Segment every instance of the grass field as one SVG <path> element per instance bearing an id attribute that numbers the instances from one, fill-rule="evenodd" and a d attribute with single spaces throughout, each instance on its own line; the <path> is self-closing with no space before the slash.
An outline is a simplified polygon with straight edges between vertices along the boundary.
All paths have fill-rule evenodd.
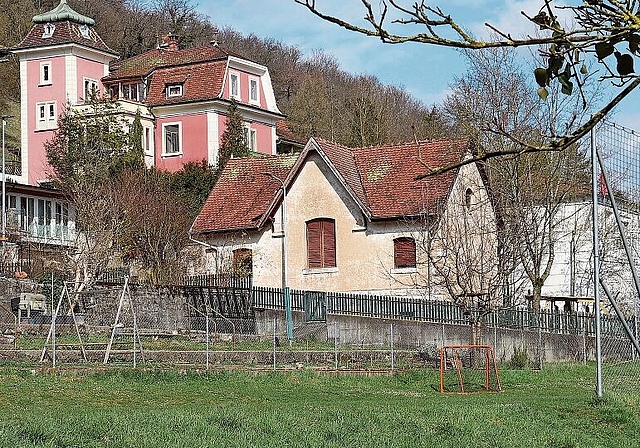
<path id="1" fill-rule="evenodd" d="M 391 377 L 334 377 L 307 371 L 262 374 L 236 373 L 209 374 L 113 369 L 107 371 L 65 370 L 42 372 L 8 366 L 0 368 L 0 447 L 7 447 L 421 447 L 640 447 L 640 398 L 593 400 L 593 366 L 551 365 L 542 372 L 502 370 L 503 394 L 443 395 L 437 392 L 438 374 L 434 371 L 416 371 Z"/>

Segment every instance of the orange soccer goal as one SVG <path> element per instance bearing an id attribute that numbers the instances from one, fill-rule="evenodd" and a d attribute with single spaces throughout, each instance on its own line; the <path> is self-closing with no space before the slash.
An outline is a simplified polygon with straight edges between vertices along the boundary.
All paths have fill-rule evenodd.
<path id="1" fill-rule="evenodd" d="M 498 392 L 502 390 L 493 348 L 487 345 L 445 345 L 440 348 L 440 392 L 464 393 L 487 392 Z"/>

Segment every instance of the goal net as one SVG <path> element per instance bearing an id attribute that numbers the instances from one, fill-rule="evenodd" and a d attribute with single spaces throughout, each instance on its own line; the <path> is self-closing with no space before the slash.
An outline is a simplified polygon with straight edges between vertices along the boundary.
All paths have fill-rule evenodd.
<path id="1" fill-rule="evenodd" d="M 502 390 L 493 349 L 487 345 L 445 345 L 440 348 L 440 392 L 459 393 L 494 392 L 498 392 Z"/>

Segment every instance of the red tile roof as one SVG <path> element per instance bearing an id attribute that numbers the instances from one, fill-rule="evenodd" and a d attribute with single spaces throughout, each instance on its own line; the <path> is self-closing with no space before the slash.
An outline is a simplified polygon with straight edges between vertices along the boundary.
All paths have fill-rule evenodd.
<path id="1" fill-rule="evenodd" d="M 260 228 L 266 221 L 268 213 L 274 209 L 280 184 L 259 172 L 270 172 L 287 182 L 294 182 L 296 172 L 301 168 L 309 152 L 317 151 L 327 162 L 370 219 L 391 219 L 439 213 L 453 186 L 458 170 L 454 169 L 416 181 L 417 176 L 437 168 L 458 163 L 469 148 L 468 142 L 463 140 L 422 141 L 403 144 L 361 148 L 351 148 L 321 139 L 311 139 L 296 162 L 296 156 L 273 156 L 260 159 L 236 159 L 229 162 L 213 189 L 193 227 L 195 233 Z"/>
<path id="2" fill-rule="evenodd" d="M 45 23 L 35 23 L 27 35 L 13 50 L 18 50 L 39 47 L 52 46 L 73 43 L 99 50 L 115 55 L 118 54 L 106 45 L 92 27 L 88 27 L 88 32 L 89 38 L 83 37 L 79 28 L 80 24 L 72 22 L 67 20 L 53 23 L 56 26 L 52 36 L 48 38 L 43 38 L 44 29 Z"/>
<path id="3" fill-rule="evenodd" d="M 445 204 L 459 170 L 453 169 L 437 175 L 427 177 L 421 180 L 416 180 L 417 176 L 427 173 L 433 169 L 449 166 L 459 162 L 469 147 L 467 140 L 441 140 L 437 141 L 421 141 L 398 145 L 381 146 L 355 149 L 353 152 L 366 198 L 372 217 L 380 219 L 438 213 L 441 206 Z"/>
<path id="4" fill-rule="evenodd" d="M 185 66 L 161 68 L 153 72 L 147 97 L 145 103 L 152 106 L 179 103 L 217 98 L 222 96 L 222 89 L 226 64 L 225 60 L 208 62 Z M 183 96 L 167 98 L 166 93 L 166 85 L 175 83 L 183 84 Z"/>
<path id="5" fill-rule="evenodd" d="M 112 73 L 105 77 L 103 81 L 107 82 L 119 79 L 128 78 L 142 78 L 147 76 L 154 70 L 161 68 L 175 67 L 179 66 L 219 60 L 225 60 L 230 56 L 242 57 L 219 46 L 211 46 L 185 49 L 179 50 L 157 49 L 151 50 L 128 59 L 115 61 L 111 64 L 110 69 Z"/>
<path id="6" fill-rule="evenodd" d="M 261 173 L 269 173 L 280 179 L 285 180 L 297 160 L 298 155 L 291 156 L 269 156 L 257 158 L 241 158 L 229 160 L 192 226 L 192 231 L 196 233 L 221 231 L 257 229 L 264 225 L 268 218 L 266 214 L 274 203 L 281 188 L 281 183 L 269 176 Z"/>
<path id="7" fill-rule="evenodd" d="M 276 132 L 277 136 L 285 140 L 303 145 L 306 143 L 306 139 L 295 134 L 291 131 L 286 121 L 282 119 L 276 121 Z"/>

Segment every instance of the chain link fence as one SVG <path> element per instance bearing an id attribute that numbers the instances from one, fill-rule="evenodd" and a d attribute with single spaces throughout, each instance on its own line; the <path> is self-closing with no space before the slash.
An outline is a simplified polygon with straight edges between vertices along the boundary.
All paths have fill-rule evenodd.
<path id="1" fill-rule="evenodd" d="M 632 339 L 638 340 L 640 308 L 638 273 L 640 258 L 640 151 L 640 135 L 634 131 L 606 121 L 598 128 L 594 139 L 597 151 L 599 168 L 598 205 L 599 273 L 603 315 L 614 321 L 620 328 L 627 327 L 627 331 L 620 331 L 617 338 L 602 337 L 602 380 L 604 393 L 624 396 L 640 396 L 640 354 Z"/>

